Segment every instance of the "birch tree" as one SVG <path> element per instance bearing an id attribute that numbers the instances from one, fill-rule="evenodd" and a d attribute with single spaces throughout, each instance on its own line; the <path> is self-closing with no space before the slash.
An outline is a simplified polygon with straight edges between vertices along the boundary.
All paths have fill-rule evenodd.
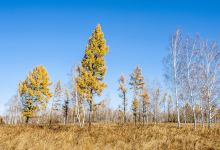
<path id="1" fill-rule="evenodd" d="M 196 129 L 197 119 L 196 111 L 195 108 L 197 103 L 196 99 L 198 98 L 198 90 L 199 86 L 198 82 L 199 78 L 198 79 L 199 69 L 198 64 L 199 64 L 198 60 L 199 56 L 199 51 L 200 47 L 199 38 L 197 37 L 193 39 L 190 39 L 188 36 L 186 39 L 182 41 L 182 55 L 181 53 L 182 63 L 182 78 L 184 86 L 182 88 L 183 90 L 181 91 L 185 94 L 183 96 L 185 100 L 184 106 L 187 102 L 188 99 L 190 103 L 193 111 L 194 125 L 194 129 Z"/>
<path id="2" fill-rule="evenodd" d="M 153 116 L 154 120 L 155 125 L 158 121 L 158 117 L 159 111 L 158 107 L 160 94 L 160 88 L 159 87 L 155 87 L 157 88 L 153 89 L 152 97 L 153 103 L 153 112 L 154 118 Z"/>
<path id="3" fill-rule="evenodd" d="M 74 102 L 72 103 L 75 103 L 73 110 L 74 114 L 73 117 L 74 115 L 74 124 L 75 122 L 75 116 L 77 120 L 77 123 L 78 121 L 80 127 L 82 128 L 84 126 L 85 120 L 85 116 L 86 114 L 84 105 L 84 101 L 83 97 L 78 91 L 77 80 L 81 74 L 80 69 L 81 71 L 80 66 L 75 66 L 74 68 L 73 66 L 72 73 L 72 82 L 73 92 L 72 90 L 73 100 Z"/>
<path id="4" fill-rule="evenodd" d="M 169 82 L 171 86 L 170 87 L 172 91 L 173 96 L 176 103 L 177 117 L 178 126 L 180 129 L 180 117 L 179 100 L 179 89 L 178 87 L 180 78 L 179 78 L 181 73 L 180 60 L 181 44 L 182 38 L 180 29 L 177 29 L 175 33 L 171 36 L 169 52 L 168 56 L 164 59 L 165 71 L 165 79 Z"/>
<path id="5" fill-rule="evenodd" d="M 216 42 L 209 42 L 205 41 L 202 43 L 201 54 L 201 65 L 202 75 L 201 81 L 203 86 L 202 87 L 203 97 L 205 100 L 207 104 L 208 110 L 208 127 L 211 128 L 211 126 L 212 120 L 215 115 L 216 114 L 212 112 L 214 104 L 218 102 L 219 102 L 219 94 L 220 78 L 219 74 L 220 68 L 220 52 Z"/>
<path id="6" fill-rule="evenodd" d="M 57 117 L 55 118 L 60 117 L 60 113 L 62 108 L 61 100 L 62 102 L 63 91 L 61 82 L 60 80 L 56 83 L 54 93 L 52 101 L 52 104 L 50 112 L 50 123 L 51 125 L 54 116 L 55 116 Z"/>
<path id="7" fill-rule="evenodd" d="M 167 97 L 167 93 L 164 93 L 161 101 L 163 110 L 163 115 L 164 121 L 165 123 L 167 119 L 166 118 L 166 107 Z"/>
<path id="8" fill-rule="evenodd" d="M 19 93 L 17 94 L 13 96 L 12 96 L 7 104 L 8 110 L 7 108 L 7 113 L 6 117 L 7 119 L 5 121 L 6 124 L 13 124 L 15 125 L 22 122 L 22 105 L 19 97 Z"/>

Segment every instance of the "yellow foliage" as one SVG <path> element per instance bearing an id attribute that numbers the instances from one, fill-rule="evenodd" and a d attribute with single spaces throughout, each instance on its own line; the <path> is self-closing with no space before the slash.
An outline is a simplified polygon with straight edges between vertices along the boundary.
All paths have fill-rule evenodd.
<path id="1" fill-rule="evenodd" d="M 132 105 L 132 109 L 134 113 L 135 114 L 136 114 L 139 107 L 139 103 L 137 99 L 135 97 Z"/>
<path id="2" fill-rule="evenodd" d="M 150 103 L 149 98 L 150 100 L 149 94 L 147 90 L 148 89 L 144 89 L 141 95 L 143 102 L 145 105 Z"/>
<path id="3" fill-rule="evenodd" d="M 29 117 L 33 116 L 34 111 L 38 110 L 41 107 L 45 108 L 49 99 L 52 95 L 50 92 L 49 87 L 51 84 L 51 82 L 49 80 L 49 76 L 46 69 L 41 65 L 34 68 L 33 72 L 29 73 L 29 74 L 25 81 L 19 83 L 19 92 L 22 98 L 23 104 L 23 116 Z"/>
<path id="4" fill-rule="evenodd" d="M 106 46 L 106 42 L 104 38 L 104 34 L 101 29 L 101 26 L 98 24 L 89 40 L 89 42 L 87 46 L 86 45 L 85 55 L 81 63 L 81 66 L 79 70 L 79 77 L 75 80 L 77 80 L 77 88 L 80 94 L 90 102 L 92 102 L 93 98 L 92 100 L 94 94 L 100 95 L 106 86 L 106 84 L 102 82 L 106 73 L 106 67 L 104 57 L 107 53 L 108 51 L 108 47 Z"/>

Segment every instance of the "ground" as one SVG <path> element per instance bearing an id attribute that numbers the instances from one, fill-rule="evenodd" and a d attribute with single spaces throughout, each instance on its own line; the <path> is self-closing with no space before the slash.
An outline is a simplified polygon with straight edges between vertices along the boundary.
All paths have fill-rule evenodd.
<path id="1" fill-rule="evenodd" d="M 129 124 L 125 125 L 107 124 L 97 124 L 92 126 L 91 131 L 88 130 L 88 127 L 80 128 L 74 125 L 62 126 L 55 125 L 53 126 L 44 126 L 24 125 L 14 126 L 4 125 L 0 125 L 0 150 L 44 150 L 88 150 L 98 149 L 105 150 L 112 150 L 110 149 L 118 150 L 122 149 L 131 150 L 178 150 L 220 150 L 220 125 L 214 125 L 212 129 L 203 128 L 199 127 L 195 132 L 192 124 L 184 125 L 179 129 L 176 126 L 176 124 L 165 124 L 149 125 L 141 126 L 143 125 L 136 126 Z"/>

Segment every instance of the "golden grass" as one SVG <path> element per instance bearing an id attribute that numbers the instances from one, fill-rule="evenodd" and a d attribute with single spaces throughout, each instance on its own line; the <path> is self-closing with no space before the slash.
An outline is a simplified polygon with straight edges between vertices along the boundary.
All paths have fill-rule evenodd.
<path id="1" fill-rule="evenodd" d="M 0 150 L 24 150 L 28 149 L 33 150 L 82 150 L 91 150 L 95 149 L 108 150 L 113 149 L 118 150 L 122 149 L 135 150 L 170 150 L 212 150 L 216 150 L 220 149 L 220 129 L 219 125 L 215 125 L 210 131 L 206 128 L 202 129 L 200 126 L 195 132 L 192 125 L 186 125 L 177 130 L 176 124 L 166 124 L 152 125 L 140 126 L 128 125 L 120 126 L 112 124 L 108 125 L 101 124 L 97 124 L 92 127 L 91 131 L 88 131 L 87 127 L 82 129 L 76 126 L 30 126 L 32 125 L 26 126 L 25 125 L 19 126 L 14 126 L 0 125 Z"/>

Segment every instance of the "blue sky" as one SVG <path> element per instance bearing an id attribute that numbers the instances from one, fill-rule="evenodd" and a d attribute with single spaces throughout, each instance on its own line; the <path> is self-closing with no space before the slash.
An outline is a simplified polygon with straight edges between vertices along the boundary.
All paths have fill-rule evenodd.
<path id="1" fill-rule="evenodd" d="M 105 80 L 108 86 L 102 97 L 110 96 L 111 100 L 111 107 L 117 107 L 120 102 L 117 91 L 118 77 L 122 73 L 128 76 L 137 64 L 143 68 L 143 73 L 146 79 L 150 81 L 157 79 L 163 82 L 163 70 L 162 59 L 166 55 L 170 36 L 179 26 L 185 34 L 194 35 L 199 32 L 202 37 L 206 39 L 220 41 L 220 2 L 211 0 L 207 1 L 202 0 L 169 1 L 125 0 L 95 0 L 91 1 L 83 0 L 79 1 L 57 0 L 0 0 L 0 97 L 0 114 L 4 113 L 4 107 L 8 100 L 16 91 L 19 80 L 23 80 L 26 76 L 36 65 L 43 64 L 47 69 L 53 82 L 55 82 L 60 79 L 63 83 L 67 83 L 69 79 L 67 75 L 70 71 L 72 65 L 79 63 L 83 55 L 88 39 L 96 25 L 100 22 L 110 50 L 106 58 L 107 60 L 108 72 Z"/>

